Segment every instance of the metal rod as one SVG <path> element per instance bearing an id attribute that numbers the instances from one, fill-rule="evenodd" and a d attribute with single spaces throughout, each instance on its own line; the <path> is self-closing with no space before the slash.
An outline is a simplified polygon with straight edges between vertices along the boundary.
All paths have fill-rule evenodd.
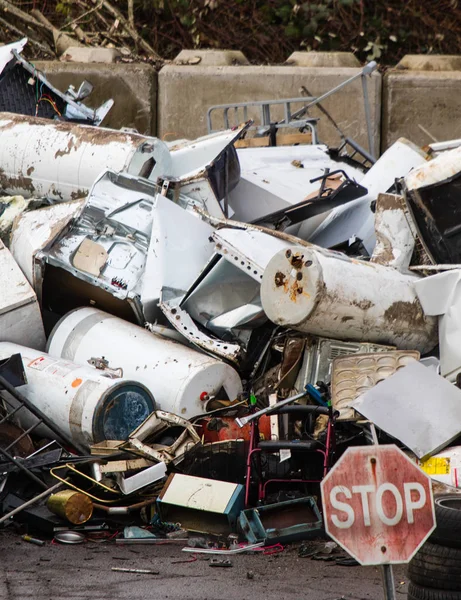
<path id="1" fill-rule="evenodd" d="M 235 420 L 238 426 L 241 428 L 248 423 L 264 415 L 279 409 L 280 408 L 306 396 L 308 391 L 304 391 L 304 392 L 276 403 L 275 405 L 267 407 L 256 412 L 246 417 L 238 418 Z"/>
<path id="2" fill-rule="evenodd" d="M 392 565 L 382 565 L 381 569 L 382 573 L 382 578 L 384 594 L 384 600 L 396 600 L 395 590 L 395 586 L 393 574 Z M 376 429 L 374 423 L 369 422 L 373 445 L 379 445 L 379 441 L 377 435 Z"/>
<path id="3" fill-rule="evenodd" d="M 385 600 L 396 600 L 395 587 L 393 574 L 392 565 L 382 565 L 382 578 L 383 582 L 384 596 Z"/>
<path id="4" fill-rule="evenodd" d="M 18 401 L 25 405 L 26 408 L 39 419 L 58 437 L 62 439 L 69 447 L 73 448 L 82 454 L 85 454 L 85 450 L 76 443 L 66 434 L 57 429 L 55 425 L 47 415 L 46 415 L 32 404 L 28 399 L 28 398 L 21 393 L 2 376 L 0 374 L 0 385 Z"/>
<path id="5" fill-rule="evenodd" d="M 298 115 L 302 115 L 307 110 L 311 107 L 314 106 L 335 93 L 339 91 L 357 79 L 361 77 L 371 73 L 376 70 L 377 64 L 374 60 L 365 66 L 360 72 L 350 78 L 324 94 L 316 98 L 311 102 L 307 104 L 301 109 L 297 112 L 293 113 L 292 118 L 296 118 Z"/>
<path id="6" fill-rule="evenodd" d="M 373 135 L 371 117 L 369 101 L 367 82 L 366 77 L 368 76 L 362 74 L 362 83 L 364 102 L 365 117 L 367 128 L 368 142 L 369 152 L 373 158 L 375 158 L 374 139 Z"/>
<path id="7" fill-rule="evenodd" d="M 41 487 L 47 488 L 46 484 L 19 461 L 7 452 L 7 451 L 0 447 L 0 452 L 7 460 L 15 465 L 19 469 L 24 473 L 33 481 Z"/>
<path id="8" fill-rule="evenodd" d="M 17 507 L 5 515 L 0 518 L 0 524 L 4 522 L 16 514 L 20 512 L 24 509 L 34 504 L 40 500 L 50 495 L 60 488 L 64 484 L 60 482 L 57 484 L 46 490 L 37 496 Z"/>

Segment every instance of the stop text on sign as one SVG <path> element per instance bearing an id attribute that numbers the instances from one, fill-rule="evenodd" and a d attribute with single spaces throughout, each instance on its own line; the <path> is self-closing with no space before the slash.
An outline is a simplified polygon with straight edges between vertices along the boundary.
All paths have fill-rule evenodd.
<path id="1" fill-rule="evenodd" d="M 418 482 L 404 482 L 402 493 L 395 484 L 387 482 L 378 486 L 367 484 L 348 487 L 341 485 L 334 486 L 330 491 L 329 498 L 331 507 L 330 516 L 332 522 L 338 529 L 348 529 L 359 522 L 366 527 L 371 526 L 370 507 L 375 507 L 375 513 L 382 523 L 389 526 L 396 526 L 403 520 L 410 524 L 414 523 L 415 512 L 425 506 L 426 500 L 426 489 Z M 356 494 L 360 496 L 362 510 L 359 515 L 346 500 L 352 500 Z"/>

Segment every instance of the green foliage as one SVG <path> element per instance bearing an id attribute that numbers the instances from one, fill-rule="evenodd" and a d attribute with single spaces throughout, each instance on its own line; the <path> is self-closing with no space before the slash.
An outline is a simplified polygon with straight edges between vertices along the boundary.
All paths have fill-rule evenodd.
<path id="1" fill-rule="evenodd" d="M 282 63 L 293 50 L 303 49 L 322 51 L 352 51 L 362 61 L 376 59 L 382 64 L 394 64 L 406 53 L 427 52 L 461 54 L 461 3 L 456 0 L 439 0 L 432 2 L 417 0 L 387 0 L 380 2 L 373 0 L 134 0 L 134 15 L 137 30 L 165 59 L 173 58 L 183 48 L 217 48 L 242 50 L 249 60 L 256 63 Z M 46 0 L 46 16 L 58 26 L 72 21 L 95 4 L 92 0 Z M 79 23 L 83 30 L 96 31 L 104 25 L 92 14 Z M 128 12 L 128 0 L 108 0 L 126 16 Z M 106 22 L 113 23 L 113 18 L 105 11 Z"/>

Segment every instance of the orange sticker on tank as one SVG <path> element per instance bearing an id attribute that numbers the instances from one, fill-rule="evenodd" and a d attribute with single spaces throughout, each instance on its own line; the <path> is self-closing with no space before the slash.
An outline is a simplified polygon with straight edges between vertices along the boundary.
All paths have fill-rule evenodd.
<path id="1" fill-rule="evenodd" d="M 78 378 L 74 380 L 71 385 L 72 385 L 73 388 L 75 388 L 79 386 L 82 382 L 82 379 Z"/>

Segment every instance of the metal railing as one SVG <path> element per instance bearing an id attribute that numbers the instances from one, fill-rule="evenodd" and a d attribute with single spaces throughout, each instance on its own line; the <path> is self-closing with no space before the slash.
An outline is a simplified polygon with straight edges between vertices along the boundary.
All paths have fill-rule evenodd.
<path id="1" fill-rule="evenodd" d="M 260 122 L 255 122 L 251 129 L 258 129 L 261 134 L 272 126 L 278 128 L 284 127 L 307 128 L 312 131 L 312 144 L 318 143 L 316 128 L 317 119 L 311 117 L 302 119 L 314 105 L 321 108 L 321 102 L 332 95 L 337 93 L 357 80 L 361 78 L 368 142 L 368 155 L 375 162 L 374 147 L 374 135 L 371 120 L 371 114 L 367 82 L 367 78 L 377 69 L 377 62 L 371 61 L 356 74 L 319 97 L 307 97 L 235 103 L 211 106 L 207 112 L 207 125 L 209 134 L 225 129 L 229 129 L 249 120 L 249 118 L 255 119 L 254 113 L 258 114 Z M 275 121 L 272 116 L 271 112 L 278 107 L 283 107 L 283 119 Z M 220 125 L 218 129 L 213 127 L 213 119 L 221 112 Z M 293 112 L 292 105 L 303 103 L 303 107 Z M 340 132 L 341 137 L 344 141 L 347 137 Z M 323 108 L 324 113 L 332 120 Z"/>

